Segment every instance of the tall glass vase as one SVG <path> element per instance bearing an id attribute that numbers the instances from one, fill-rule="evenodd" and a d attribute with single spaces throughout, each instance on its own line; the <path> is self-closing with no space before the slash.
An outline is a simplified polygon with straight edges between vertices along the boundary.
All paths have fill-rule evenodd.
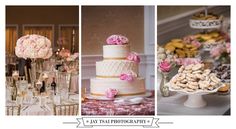
<path id="1" fill-rule="evenodd" d="M 37 77 L 37 72 L 36 74 L 37 70 L 37 66 L 36 59 L 31 59 L 31 85 L 34 86 L 37 80 L 36 81 Z"/>
<path id="2" fill-rule="evenodd" d="M 160 87 L 161 94 L 163 97 L 167 97 L 171 95 L 170 94 L 169 88 L 166 84 L 168 83 L 169 79 L 168 75 L 170 74 L 168 73 L 162 73 L 162 79 Z"/>

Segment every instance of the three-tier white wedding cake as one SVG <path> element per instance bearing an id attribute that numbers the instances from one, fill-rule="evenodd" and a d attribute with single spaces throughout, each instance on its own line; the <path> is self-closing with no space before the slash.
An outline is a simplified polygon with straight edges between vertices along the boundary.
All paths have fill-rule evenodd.
<path id="1" fill-rule="evenodd" d="M 140 59 L 138 55 L 134 52 L 130 52 L 130 46 L 128 43 L 128 39 L 125 37 L 121 35 L 113 35 L 107 38 L 107 45 L 103 45 L 103 61 L 96 62 L 96 78 L 92 78 L 90 81 L 90 86 L 91 84 L 90 91 L 91 95 L 101 96 L 105 96 L 109 98 L 112 98 L 116 96 L 116 95 L 121 96 L 125 96 L 136 95 L 145 94 L 146 91 L 145 86 L 145 79 L 141 77 L 139 77 L 139 65 Z"/>

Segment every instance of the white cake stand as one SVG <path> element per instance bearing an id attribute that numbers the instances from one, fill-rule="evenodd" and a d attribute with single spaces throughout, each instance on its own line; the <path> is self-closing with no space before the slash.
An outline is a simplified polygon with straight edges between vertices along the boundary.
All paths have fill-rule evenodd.
<path id="1" fill-rule="evenodd" d="M 208 94 L 214 93 L 218 91 L 218 89 L 224 86 L 225 85 L 222 85 L 215 89 L 211 91 L 205 90 L 199 90 L 192 92 L 188 92 L 184 90 L 180 89 L 182 90 L 177 90 L 173 89 L 170 85 L 170 83 L 168 83 L 168 84 L 170 91 L 174 91 L 179 93 L 181 94 L 188 95 L 188 97 L 186 101 L 184 102 L 184 106 L 192 108 L 199 108 L 204 107 L 208 104 L 207 103 L 203 98 L 202 96 Z"/>

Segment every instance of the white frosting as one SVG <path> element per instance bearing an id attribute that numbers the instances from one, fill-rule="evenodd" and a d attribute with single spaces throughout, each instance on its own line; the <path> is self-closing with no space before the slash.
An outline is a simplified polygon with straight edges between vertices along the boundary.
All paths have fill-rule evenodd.
<path id="1" fill-rule="evenodd" d="M 118 90 L 118 95 L 135 95 L 145 93 L 146 89 L 145 88 L 145 82 L 144 78 L 137 78 L 131 82 L 125 81 L 118 78 L 92 78 L 90 81 L 90 88 L 91 94 L 98 95 L 105 95 L 105 91 L 109 88 L 116 89 Z"/>
<path id="2" fill-rule="evenodd" d="M 138 64 L 132 61 L 126 60 L 104 60 L 102 61 L 96 62 L 96 75 L 99 76 L 120 76 L 120 74 L 129 72 L 131 71 L 137 74 L 137 75 L 139 74 L 138 69 Z"/>
<path id="3" fill-rule="evenodd" d="M 103 48 L 103 56 L 105 59 L 108 58 L 126 58 L 128 55 L 130 51 L 130 46 L 128 45 L 104 45 Z"/>

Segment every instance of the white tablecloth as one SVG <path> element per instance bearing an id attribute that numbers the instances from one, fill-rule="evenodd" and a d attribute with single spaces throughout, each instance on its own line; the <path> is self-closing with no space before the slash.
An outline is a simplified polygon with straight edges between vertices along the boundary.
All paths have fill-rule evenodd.
<path id="1" fill-rule="evenodd" d="M 166 97 L 162 97 L 160 92 L 158 90 L 157 103 L 157 114 L 164 115 L 223 115 L 230 107 L 230 95 L 221 95 L 215 94 L 203 95 L 203 97 L 206 101 L 207 102 L 207 106 L 200 108 L 193 108 L 185 107 L 183 103 L 184 103 L 188 96 L 177 93 L 176 94 L 172 94 L 172 96 Z"/>
<path id="2" fill-rule="evenodd" d="M 53 103 L 51 102 L 49 103 L 48 103 L 44 106 L 39 105 L 38 103 L 32 104 L 27 104 L 23 103 L 23 105 L 21 107 L 20 115 L 54 115 L 53 107 Z M 69 101 L 65 102 L 68 103 L 78 103 L 79 101 L 79 94 L 74 94 L 76 95 L 72 95 L 69 97 Z M 12 105 L 16 105 L 15 102 L 8 102 L 5 104 L 9 106 Z"/>

